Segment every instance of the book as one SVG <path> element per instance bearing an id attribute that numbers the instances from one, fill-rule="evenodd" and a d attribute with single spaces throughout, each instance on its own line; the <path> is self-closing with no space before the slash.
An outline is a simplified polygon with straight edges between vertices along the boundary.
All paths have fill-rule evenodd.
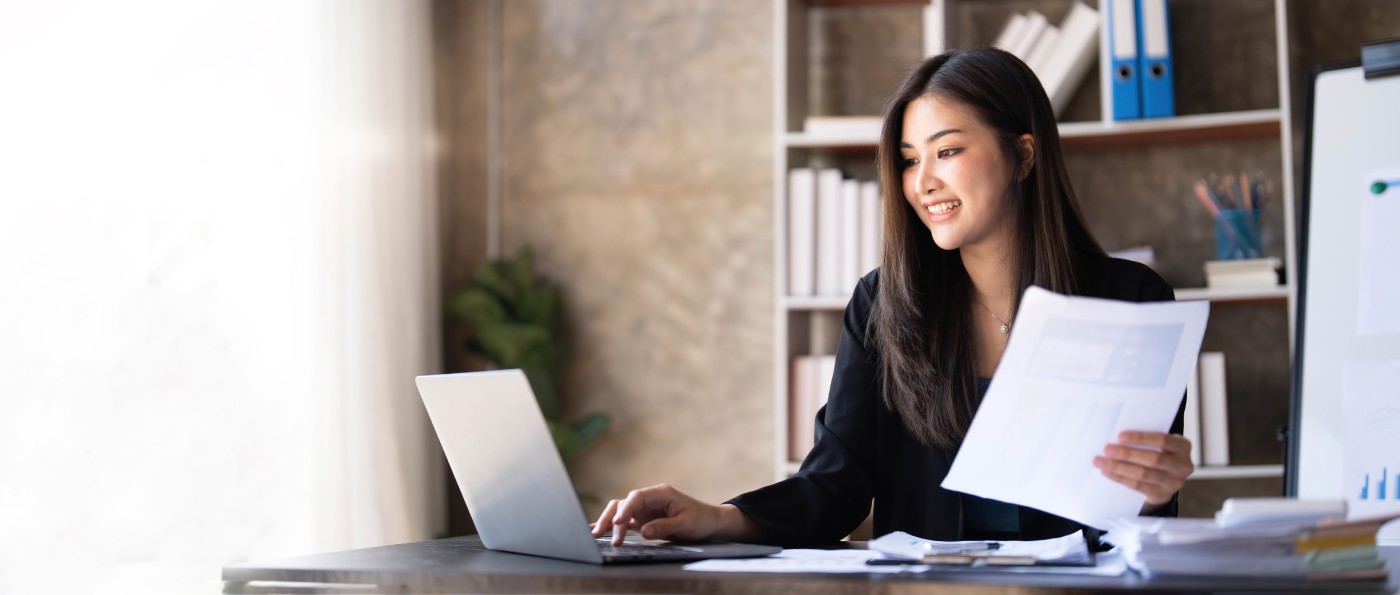
<path id="1" fill-rule="evenodd" d="M 840 237 L 840 280 L 842 292 L 851 290 L 860 277 L 860 206 L 860 181 L 848 179 L 842 182 L 840 213 L 841 232 Z"/>
<path id="2" fill-rule="evenodd" d="M 1272 288 L 1278 286 L 1279 282 L 1277 270 L 1281 265 L 1280 258 L 1270 258 L 1209 261 L 1205 263 L 1204 268 L 1208 287 L 1218 289 Z"/>
<path id="3" fill-rule="evenodd" d="M 792 461 L 801 461 L 813 447 L 816 409 L 811 406 L 816 400 L 815 393 L 819 390 L 817 385 L 818 361 L 815 356 L 800 356 L 792 359 L 789 391 L 788 438 L 788 459 Z"/>
<path id="4" fill-rule="evenodd" d="M 1019 45 L 1021 39 L 1025 32 L 1028 23 L 1028 19 L 1025 15 L 1018 13 L 1012 13 L 1003 29 L 999 34 L 993 45 L 1003 50 L 1010 51 Z"/>
<path id="5" fill-rule="evenodd" d="M 873 181 L 861 182 L 860 197 L 861 206 L 860 237 L 861 250 L 859 271 L 861 276 L 879 267 L 882 255 L 883 243 L 883 212 L 879 184 Z"/>
<path id="6" fill-rule="evenodd" d="M 1187 383 L 1183 434 L 1191 443 L 1190 457 L 1192 464 L 1198 467 L 1202 465 L 1202 456 L 1201 407 L 1199 385 L 1199 361 L 1197 366 L 1193 367 L 1192 374 Z"/>
<path id="7" fill-rule="evenodd" d="M 840 207 L 841 202 L 842 172 L 837 169 L 826 168 L 818 170 L 816 182 L 816 234 L 815 239 L 816 253 L 815 264 L 816 295 L 830 296 L 841 293 L 843 282 L 840 276 L 840 265 L 839 258 L 841 242 Z"/>
<path id="8" fill-rule="evenodd" d="M 1029 58 L 1031 50 L 1047 27 L 1048 21 L 1044 15 L 1034 10 L 1029 10 L 1026 14 L 1026 23 L 1022 32 L 1015 44 L 1007 49 L 1025 62 Z"/>
<path id="9" fill-rule="evenodd" d="M 1059 39 L 1060 31 L 1056 25 L 1047 25 L 1031 49 L 1025 62 L 1037 76 L 1037 79 L 1041 77 L 1052 56 Z"/>
<path id="10" fill-rule="evenodd" d="M 1228 408 L 1225 354 L 1220 352 L 1202 352 L 1198 358 L 1201 404 L 1202 460 L 1206 466 L 1224 466 L 1229 464 Z"/>
<path id="11" fill-rule="evenodd" d="M 1099 46 L 1099 13 L 1081 2 L 1076 1 L 1060 25 L 1058 38 L 1053 52 L 1045 67 L 1041 82 L 1057 117 L 1061 114 L 1097 59 Z"/>
<path id="12" fill-rule="evenodd" d="M 804 132 L 811 135 L 827 137 L 848 137 L 865 141 L 879 138 L 883 120 L 878 116 L 809 116 L 804 119 L 803 126 Z"/>
<path id="13" fill-rule="evenodd" d="M 816 196 L 815 190 L 816 172 L 813 168 L 795 168 L 789 171 L 788 186 L 788 242 L 787 246 L 788 280 L 787 295 L 808 296 L 815 294 L 815 262 Z"/>

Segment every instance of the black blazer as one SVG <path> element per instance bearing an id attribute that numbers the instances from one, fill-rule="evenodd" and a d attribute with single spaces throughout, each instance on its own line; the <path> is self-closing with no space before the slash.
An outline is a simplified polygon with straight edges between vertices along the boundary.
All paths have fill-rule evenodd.
<path id="1" fill-rule="evenodd" d="M 728 500 L 756 523 L 764 533 L 761 542 L 790 547 L 827 544 L 844 538 L 866 518 L 875 501 L 873 528 L 875 536 L 901 530 L 923 538 L 939 540 L 963 540 L 962 494 L 940 488 L 956 452 L 925 446 L 908 433 L 898 415 L 884 404 L 877 378 L 879 354 L 863 342 L 879 282 L 877 269 L 860 280 L 845 310 L 828 404 L 817 413 L 814 447 L 795 476 Z M 1085 264 L 1080 278 L 1081 295 L 1137 302 L 1174 301 L 1173 289 L 1147 266 L 1135 262 L 1093 256 Z M 1021 539 L 1041 539 L 1062 536 L 1084 528 L 1078 523 L 1031 508 L 1019 507 Z M 1177 495 L 1154 515 L 1177 516 Z M 1185 400 L 1170 432 L 1181 434 Z"/>

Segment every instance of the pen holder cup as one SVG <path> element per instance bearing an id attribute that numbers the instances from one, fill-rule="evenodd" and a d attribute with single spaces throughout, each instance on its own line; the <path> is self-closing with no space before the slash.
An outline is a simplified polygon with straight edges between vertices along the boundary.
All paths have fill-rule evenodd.
<path id="1" fill-rule="evenodd" d="M 1260 258 L 1260 210 L 1221 210 L 1214 218 L 1216 236 L 1217 260 L 1230 260 Z"/>

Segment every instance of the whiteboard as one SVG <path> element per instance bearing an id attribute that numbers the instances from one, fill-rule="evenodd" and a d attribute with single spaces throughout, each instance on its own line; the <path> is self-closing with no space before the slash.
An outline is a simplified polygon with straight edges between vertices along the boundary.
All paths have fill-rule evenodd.
<path id="1" fill-rule="evenodd" d="M 1347 498 L 1355 515 L 1362 495 L 1392 510 L 1400 511 L 1400 382 L 1382 382 L 1388 373 L 1400 379 L 1400 75 L 1366 80 L 1359 65 L 1315 71 L 1311 85 L 1299 227 L 1300 258 L 1288 491 L 1299 498 Z M 1370 186 L 1377 181 L 1397 181 L 1377 195 Z M 1394 429 L 1393 438 L 1381 435 Z"/>

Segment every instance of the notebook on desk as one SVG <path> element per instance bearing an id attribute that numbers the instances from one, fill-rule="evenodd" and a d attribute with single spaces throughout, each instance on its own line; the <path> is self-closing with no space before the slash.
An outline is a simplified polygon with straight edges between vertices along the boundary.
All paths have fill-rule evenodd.
<path id="1" fill-rule="evenodd" d="M 745 544 L 703 543 L 698 544 L 632 540 L 615 547 L 592 536 L 579 501 L 525 375 L 519 369 L 487 372 L 420 376 L 415 381 L 483 544 L 490 549 L 598 564 L 656 561 L 678 561 L 761 556 L 776 553 L 782 548 Z"/>

